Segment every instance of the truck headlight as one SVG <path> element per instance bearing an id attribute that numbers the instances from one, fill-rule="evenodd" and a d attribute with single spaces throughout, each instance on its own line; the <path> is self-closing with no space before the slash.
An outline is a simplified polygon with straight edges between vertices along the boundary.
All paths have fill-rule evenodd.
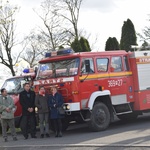
<path id="1" fill-rule="evenodd" d="M 68 110 L 70 110 L 70 105 L 68 103 L 66 106 L 67 111 Z"/>

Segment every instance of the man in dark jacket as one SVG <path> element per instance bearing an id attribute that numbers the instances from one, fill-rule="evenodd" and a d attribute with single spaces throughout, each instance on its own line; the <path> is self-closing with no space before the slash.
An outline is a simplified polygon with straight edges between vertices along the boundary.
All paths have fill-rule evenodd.
<path id="1" fill-rule="evenodd" d="M 26 140 L 27 138 L 28 140 L 28 132 L 30 129 L 31 136 L 32 138 L 36 138 L 35 133 L 36 135 L 36 129 L 35 112 L 35 104 L 34 106 L 35 100 L 35 92 L 31 90 L 30 89 L 30 85 L 29 83 L 25 83 L 24 86 L 24 91 L 21 92 L 19 97 L 20 103 L 22 107 L 22 117 L 20 126 L 23 134 Z"/>

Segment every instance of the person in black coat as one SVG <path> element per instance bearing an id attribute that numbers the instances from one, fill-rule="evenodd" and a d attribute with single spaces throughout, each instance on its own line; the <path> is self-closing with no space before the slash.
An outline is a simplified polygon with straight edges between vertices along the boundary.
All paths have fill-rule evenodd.
<path id="1" fill-rule="evenodd" d="M 35 92 L 31 90 L 30 89 L 30 85 L 29 83 L 25 83 L 24 86 L 24 91 L 21 92 L 19 96 L 19 100 L 22 107 L 22 115 L 20 127 L 23 134 L 26 140 L 27 138 L 28 140 L 28 132 L 30 129 L 31 136 L 32 138 L 36 138 L 36 128 L 35 111 Z"/>
<path id="2" fill-rule="evenodd" d="M 55 131 L 56 135 L 55 137 L 62 137 L 62 124 L 61 120 L 64 116 L 59 113 L 58 108 L 59 107 L 61 107 L 62 106 L 64 102 L 63 103 L 63 98 L 61 94 L 57 92 L 57 88 L 56 87 L 52 87 L 51 89 L 52 95 L 50 95 L 49 100 L 49 104 L 48 102 L 50 109 L 50 118 L 54 126 Z"/>

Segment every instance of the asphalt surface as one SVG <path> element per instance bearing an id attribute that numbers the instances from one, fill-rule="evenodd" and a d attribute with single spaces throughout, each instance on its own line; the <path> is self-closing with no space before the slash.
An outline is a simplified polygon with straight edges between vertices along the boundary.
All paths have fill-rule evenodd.
<path id="1" fill-rule="evenodd" d="M 49 150 L 47 149 L 55 150 L 59 150 L 57 149 L 64 150 L 85 150 L 119 150 L 146 150 L 150 149 L 150 116 L 145 116 L 147 117 L 142 117 L 137 120 L 138 121 L 130 122 L 125 122 L 117 121 L 111 124 L 109 128 L 105 131 L 99 132 L 90 132 L 86 124 L 76 125 L 77 124 L 72 124 L 67 131 L 64 132 L 62 138 L 55 138 L 55 136 L 53 132 L 50 133 L 50 138 L 45 138 L 41 139 L 39 134 L 39 130 L 37 133 L 37 139 L 34 139 L 29 136 L 29 139 L 25 140 L 21 133 L 22 132 L 18 132 L 18 141 L 13 141 L 11 137 L 10 133 L 8 133 L 8 142 L 3 142 L 3 139 L 1 135 L 0 138 L 0 150 L 28 150 L 26 149 L 33 150 Z"/>

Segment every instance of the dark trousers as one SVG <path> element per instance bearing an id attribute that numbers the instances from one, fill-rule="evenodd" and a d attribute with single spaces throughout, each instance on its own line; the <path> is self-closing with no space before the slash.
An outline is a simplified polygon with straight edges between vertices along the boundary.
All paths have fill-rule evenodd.
<path id="1" fill-rule="evenodd" d="M 22 132 L 24 136 L 24 137 L 28 137 L 28 133 L 30 132 L 31 136 L 35 136 L 36 132 L 36 123 L 35 116 L 33 115 L 29 116 L 22 116 L 21 121 L 20 127 Z"/>
<path id="2" fill-rule="evenodd" d="M 56 134 L 60 133 L 62 130 L 62 123 L 60 118 L 56 119 L 52 119 L 54 127 Z"/>

